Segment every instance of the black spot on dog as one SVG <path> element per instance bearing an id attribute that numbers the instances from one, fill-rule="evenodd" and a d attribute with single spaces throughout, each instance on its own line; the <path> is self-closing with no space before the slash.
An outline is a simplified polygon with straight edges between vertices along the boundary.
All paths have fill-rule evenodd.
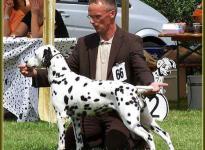
<path id="1" fill-rule="evenodd" d="M 130 116 L 132 114 L 129 113 L 126 115 Z"/>
<path id="2" fill-rule="evenodd" d="M 86 82 L 83 86 L 84 86 L 84 87 L 88 85 Z"/>
<path id="3" fill-rule="evenodd" d="M 115 90 L 115 94 L 117 97 L 117 93 L 119 90 L 119 88 L 116 88 Z"/>
<path id="4" fill-rule="evenodd" d="M 136 98 L 134 97 L 130 98 L 135 101 L 136 101 Z"/>
<path id="5" fill-rule="evenodd" d="M 67 85 L 68 82 L 67 81 L 65 77 L 62 81 L 63 82 L 64 80 L 64 84 Z"/>
<path id="6" fill-rule="evenodd" d="M 73 100 L 73 96 L 71 94 L 70 99 Z"/>
<path id="7" fill-rule="evenodd" d="M 72 90 L 73 86 L 71 86 L 68 90 L 69 95 L 70 94 Z"/>
<path id="8" fill-rule="evenodd" d="M 57 95 L 57 92 L 55 91 L 52 92 L 56 95 Z"/>
<path id="9" fill-rule="evenodd" d="M 80 77 L 76 77 L 75 80 L 78 81 L 79 81 Z"/>
<path id="10" fill-rule="evenodd" d="M 84 101 L 88 101 L 86 100 L 88 99 L 83 96 L 81 96 L 81 100 Z"/>
<path id="11" fill-rule="evenodd" d="M 152 139 L 150 135 L 148 135 L 148 140 L 152 141 Z"/>
<path id="12" fill-rule="evenodd" d="M 129 101 L 131 105 L 132 103 L 133 105 L 134 101 Z"/>
<path id="13" fill-rule="evenodd" d="M 85 108 L 90 106 L 90 104 L 85 104 L 84 107 Z"/>
<path id="14" fill-rule="evenodd" d="M 67 70 L 67 68 L 66 67 L 62 67 L 62 70 Z"/>
<path id="15" fill-rule="evenodd" d="M 104 83 L 100 82 L 99 85 L 102 85 Z"/>
<path id="16" fill-rule="evenodd" d="M 64 74 L 61 75 L 60 73 L 56 73 L 55 75 L 58 79 L 59 78 L 64 76 Z"/>
<path id="17" fill-rule="evenodd" d="M 94 99 L 94 102 L 98 102 L 100 100 L 98 99 Z"/>
<path id="18" fill-rule="evenodd" d="M 130 126 L 131 122 L 127 120 L 127 122 Z"/>
<path id="19" fill-rule="evenodd" d="M 102 97 L 106 97 L 106 94 L 102 93 L 100 93 L 101 98 Z"/>
<path id="20" fill-rule="evenodd" d="M 128 102 L 124 103 L 127 105 L 130 105 L 130 103 Z"/>
<path id="21" fill-rule="evenodd" d="M 139 124 L 137 124 L 137 127 L 141 127 L 141 125 Z"/>
<path id="22" fill-rule="evenodd" d="M 116 97 L 116 101 L 119 101 L 118 97 Z"/>
<path id="23" fill-rule="evenodd" d="M 68 100 L 69 100 L 67 96 L 65 94 L 64 99 L 64 101 L 66 105 L 68 104 Z"/>
<path id="24" fill-rule="evenodd" d="M 53 71 L 52 73 L 54 77 L 56 73 L 56 72 L 57 71 Z"/>
<path id="25" fill-rule="evenodd" d="M 60 81 L 54 80 L 50 83 L 53 84 L 60 84 L 62 82 Z"/>

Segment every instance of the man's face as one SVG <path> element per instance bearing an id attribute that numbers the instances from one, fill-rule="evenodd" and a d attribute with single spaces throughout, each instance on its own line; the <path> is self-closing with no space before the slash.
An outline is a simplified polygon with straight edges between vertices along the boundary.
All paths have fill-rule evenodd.
<path id="1" fill-rule="evenodd" d="M 96 31 L 97 32 L 101 34 L 105 33 L 108 29 L 110 24 L 112 24 L 114 20 L 115 15 L 115 11 L 113 10 L 107 10 L 107 5 L 105 5 L 99 2 L 98 4 L 93 3 L 89 5 L 88 10 L 88 16 L 90 20 L 91 25 L 92 24 Z"/>

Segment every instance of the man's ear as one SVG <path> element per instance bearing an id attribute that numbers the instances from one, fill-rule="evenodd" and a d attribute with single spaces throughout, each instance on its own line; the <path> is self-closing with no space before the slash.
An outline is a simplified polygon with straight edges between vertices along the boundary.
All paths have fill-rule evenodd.
<path id="1" fill-rule="evenodd" d="M 116 11 L 115 10 L 111 10 L 110 17 L 114 19 L 116 15 Z"/>

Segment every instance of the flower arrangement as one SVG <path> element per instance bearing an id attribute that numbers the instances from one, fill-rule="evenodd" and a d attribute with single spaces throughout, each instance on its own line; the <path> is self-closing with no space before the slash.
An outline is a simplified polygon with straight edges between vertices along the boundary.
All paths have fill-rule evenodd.
<path id="1" fill-rule="evenodd" d="M 192 15 L 192 16 L 196 23 L 197 22 L 201 24 L 202 24 L 202 16 L 203 12 L 202 8 L 203 2 L 198 5 L 197 6 L 197 7 L 194 11 Z"/>

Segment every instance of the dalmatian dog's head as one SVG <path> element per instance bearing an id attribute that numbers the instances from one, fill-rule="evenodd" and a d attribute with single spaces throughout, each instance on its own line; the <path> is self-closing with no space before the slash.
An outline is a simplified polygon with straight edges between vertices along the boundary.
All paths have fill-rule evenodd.
<path id="1" fill-rule="evenodd" d="M 176 67 L 176 63 L 172 60 L 168 58 L 164 58 L 162 59 L 157 61 L 157 67 L 158 71 L 161 76 L 166 76 L 170 74 L 172 69 L 175 69 Z"/>
<path id="2" fill-rule="evenodd" d="M 48 68 L 49 67 L 51 63 L 50 62 L 53 57 L 54 56 L 59 53 L 54 46 L 50 45 L 45 45 L 40 47 L 36 50 L 35 51 L 35 56 L 29 59 L 26 63 L 28 67 L 44 67 Z"/>

